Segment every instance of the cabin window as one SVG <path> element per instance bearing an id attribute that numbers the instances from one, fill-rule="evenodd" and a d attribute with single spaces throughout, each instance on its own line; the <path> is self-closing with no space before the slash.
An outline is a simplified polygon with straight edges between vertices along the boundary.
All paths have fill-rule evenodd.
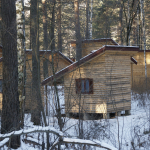
<path id="1" fill-rule="evenodd" d="M 0 93 L 2 93 L 2 79 L 0 79 Z"/>
<path id="2" fill-rule="evenodd" d="M 80 94 L 78 93 L 87 94 L 93 94 L 93 79 L 89 78 L 79 78 L 81 79 L 76 79 L 76 93 L 77 93 Z"/>

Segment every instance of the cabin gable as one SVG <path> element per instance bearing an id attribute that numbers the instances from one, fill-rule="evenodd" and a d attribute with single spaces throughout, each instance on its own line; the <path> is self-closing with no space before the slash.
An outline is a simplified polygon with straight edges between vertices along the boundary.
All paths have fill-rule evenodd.
<path id="1" fill-rule="evenodd" d="M 98 50 L 99 48 L 104 46 L 105 45 L 118 45 L 118 43 L 117 43 L 113 40 L 109 38 L 105 38 L 107 39 L 92 39 L 94 40 L 88 39 L 90 40 L 86 39 L 88 40 L 83 40 L 82 43 L 82 57 L 87 56 L 85 55 L 91 54 L 89 53 L 93 50 Z M 76 41 L 72 41 L 71 44 L 71 46 L 74 50 L 75 52 L 76 45 Z"/>
<path id="2" fill-rule="evenodd" d="M 73 63 L 70 59 L 66 57 L 62 54 L 58 52 L 54 52 L 56 53 L 52 54 L 51 51 L 42 51 L 41 49 L 40 54 L 40 72 L 41 80 L 43 80 L 47 77 L 53 75 L 53 68 L 55 73 L 59 71 L 63 68 L 64 68 L 72 63 Z M 26 63 L 26 98 L 25 109 L 28 110 L 33 110 L 31 109 L 36 108 L 36 104 L 32 98 L 32 54 L 31 52 L 27 52 L 26 58 L 27 56 Z M 41 96 L 43 104 L 44 104 L 44 94 L 45 96 L 44 88 L 45 87 L 41 86 Z M 47 61 L 47 74 L 45 78 L 44 75 L 44 62 Z M 53 55 L 53 59 L 52 61 L 52 56 Z M 54 67 L 52 67 L 53 65 Z M 34 102 L 34 106 L 33 104 Z"/>
<path id="3" fill-rule="evenodd" d="M 64 77 L 65 107 L 66 113 L 78 113 L 80 108 L 83 113 L 102 113 L 104 114 L 124 110 L 130 110 L 131 108 L 131 88 L 130 84 L 131 70 L 131 61 L 130 59 L 132 54 L 131 53 L 126 51 L 126 55 L 125 56 L 124 52 L 113 51 L 107 51 L 101 55 L 98 56 L 80 66 L 71 72 L 64 75 Z M 88 94 L 83 92 L 79 93 L 76 92 L 76 87 L 77 89 L 76 82 L 77 80 L 81 80 L 84 79 L 92 79 L 93 81 L 93 92 Z"/>
<path id="4" fill-rule="evenodd" d="M 97 59 L 93 59 L 93 60 L 88 62 L 77 68 L 71 72 L 64 75 L 64 86 L 65 104 L 66 108 L 65 106 L 66 113 L 78 113 L 80 104 L 81 104 L 81 108 L 83 112 L 84 113 L 88 112 L 89 113 L 97 113 L 96 108 L 94 103 L 103 103 L 103 99 L 99 98 L 102 97 L 102 96 L 98 89 L 100 88 L 103 92 L 104 86 L 103 81 L 105 80 L 104 75 L 105 77 L 105 55 L 100 56 L 102 57 L 97 57 Z M 77 93 L 76 90 L 76 80 L 80 80 L 78 79 L 88 79 L 93 80 L 93 92 L 91 93 Z"/>

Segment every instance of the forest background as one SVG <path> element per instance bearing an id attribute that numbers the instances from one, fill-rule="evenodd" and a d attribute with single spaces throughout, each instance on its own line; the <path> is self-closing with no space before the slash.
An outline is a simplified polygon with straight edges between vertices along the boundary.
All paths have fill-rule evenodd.
<path id="1" fill-rule="evenodd" d="M 80 32 L 82 40 L 87 39 L 107 38 L 111 38 L 117 42 L 121 45 L 127 45 L 138 46 L 142 49 L 144 49 L 143 36 L 142 26 L 143 24 L 142 20 L 144 20 L 145 29 L 146 45 L 146 49 L 149 49 L 150 38 L 148 37 L 150 30 L 149 24 L 150 12 L 149 8 L 150 4 L 150 0 L 141 1 L 143 3 L 144 19 L 141 13 L 141 8 L 140 0 L 79 0 L 79 8 Z M 37 20 L 39 25 L 39 50 L 54 48 L 57 52 L 59 50 L 63 52 L 66 56 L 70 57 L 74 57 L 74 52 L 70 52 L 70 43 L 72 40 L 76 40 L 75 17 L 75 9 L 74 0 L 67 0 L 63 1 L 59 0 L 43 0 L 39 2 L 39 6 L 38 13 L 39 19 Z M 24 9 L 25 13 L 25 22 L 26 44 L 26 49 L 31 49 L 31 33 L 30 35 L 31 21 L 32 19 L 30 15 L 30 0 L 26 0 Z"/>
<path id="2" fill-rule="evenodd" d="M 16 37 L 16 30 L 14 30 L 13 38 L 17 41 L 14 46 L 14 52 L 17 44 L 19 45 L 18 39 L 25 42 L 26 48 L 24 45 L 23 50 L 28 49 L 32 49 L 32 62 L 34 62 L 33 58 L 38 56 L 36 52 L 40 50 L 44 50 L 61 51 L 67 56 L 71 58 L 76 58 L 78 61 L 81 57 L 81 55 L 77 55 L 81 52 L 81 41 L 85 39 L 112 38 L 121 45 L 127 45 L 138 46 L 142 49 L 149 49 L 149 44 L 150 40 L 148 36 L 150 31 L 149 26 L 149 17 L 150 13 L 149 6 L 150 5 L 149 0 L 106 0 L 88 0 L 84 1 L 74 0 L 63 1 L 59 0 L 44 0 L 40 1 L 36 0 L 32 0 L 30 1 L 25 1 L 25 6 L 23 7 L 23 27 L 25 27 L 25 33 L 20 36 Z M 39 62 L 35 62 L 32 66 L 32 79 L 33 96 L 36 96 L 35 91 L 39 91 L 40 87 L 40 79 L 38 69 Z M 16 62 L 14 67 L 20 68 L 16 65 L 17 63 L 17 57 L 8 57 L 7 54 L 11 54 L 7 46 L 8 40 L 4 39 L 1 34 L 2 39 L 3 51 L 8 53 L 3 54 L 3 64 L 5 65 L 3 71 L 7 69 L 8 62 L 11 63 L 10 59 L 11 60 Z M 13 114 L 14 109 L 12 112 L 6 107 L 8 109 L 3 109 L 2 114 L 2 127 L 7 127 L 3 123 L 5 117 L 8 125 L 9 123 L 10 115 L 6 116 L 3 112 L 10 112 L 7 114 Z M 70 51 L 70 42 L 75 39 L 77 43 L 76 52 L 74 50 Z M 2 15 L 3 21 L 5 21 L 7 13 L 4 14 L 5 10 L 4 5 L 6 1 L 2 0 Z M 5 84 L 3 84 L 3 102 L 5 97 L 4 95 L 8 96 Z M 36 120 L 34 117 L 34 122 L 40 122 L 40 118 L 36 117 L 42 112 L 38 111 L 38 112 L 35 111 Z M 16 112 L 18 114 L 19 107 L 18 103 L 19 101 L 17 92 L 15 92 L 16 96 L 17 107 Z M 16 68 L 12 68 L 11 71 L 9 69 L 6 73 L 11 72 L 14 78 L 14 70 L 18 73 Z M 15 84 L 13 86 L 11 84 L 10 88 L 14 88 L 14 86 L 19 89 L 22 86 Z M 4 83 L 10 80 L 10 78 L 3 78 Z M 58 117 L 58 123 L 61 127 L 61 118 Z M 23 75 L 21 78 L 23 86 L 25 77 Z M 20 78 L 16 75 L 15 81 L 17 83 Z M 38 97 L 32 97 L 36 99 L 37 104 L 40 96 Z M 6 104 L 10 107 L 13 101 L 9 101 L 11 102 Z M 16 124 L 18 127 L 19 120 L 17 117 Z M 22 99 L 24 98 L 23 90 L 21 93 Z M 3 131 L 6 133 L 11 131 L 10 129 Z M 8 77 L 8 74 L 3 74 L 3 77 Z M 15 27 L 15 24 L 10 24 L 12 28 Z M 17 20 L 17 25 L 22 25 Z M 44 122 L 47 127 L 45 119 L 43 115 Z M 13 141 L 18 141 L 18 136 L 17 138 Z M 20 12 L 18 8 L 17 13 Z M 1 33 L 5 32 L 3 29 Z M 17 126 L 11 126 L 15 128 Z M 12 10 L 15 15 L 14 10 Z M 10 97 L 7 98 L 11 100 Z M 0 23 L 3 25 L 3 22 Z M 59 110 L 58 115 L 59 117 Z"/>

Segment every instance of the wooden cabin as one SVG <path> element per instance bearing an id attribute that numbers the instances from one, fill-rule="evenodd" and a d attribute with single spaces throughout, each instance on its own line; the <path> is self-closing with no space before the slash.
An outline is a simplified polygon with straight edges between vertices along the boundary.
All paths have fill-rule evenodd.
<path id="1" fill-rule="evenodd" d="M 42 85 L 52 84 L 55 78 L 57 80 L 63 77 L 64 79 L 64 87 L 65 109 L 65 114 L 78 114 L 80 111 L 84 116 L 86 118 L 92 114 L 103 114 L 103 118 L 109 118 L 109 113 L 116 113 L 120 114 L 120 111 L 124 110 L 128 113 L 131 108 L 131 64 L 137 65 L 137 62 L 132 57 L 139 51 L 139 47 L 121 46 L 114 44 L 108 45 L 102 47 L 97 50 L 93 50 L 87 55 L 80 59 L 79 61 L 75 62 L 67 67 L 56 73 L 55 76 L 51 76 L 46 79 L 42 82 Z M 89 47 L 90 42 L 88 42 L 87 47 Z M 86 53 L 83 49 L 83 54 Z"/>
<path id="2" fill-rule="evenodd" d="M 89 53 L 93 50 L 96 50 L 105 45 L 117 45 L 119 44 L 112 39 L 110 38 L 102 38 L 100 39 L 94 39 L 90 40 L 92 39 L 87 39 L 82 41 L 82 57 L 87 56 L 85 55 L 91 54 Z M 75 51 L 76 45 L 76 41 L 72 41 L 71 44 L 71 49 L 73 48 Z"/>
<path id="3" fill-rule="evenodd" d="M 132 80 L 131 84 L 133 92 L 142 93 L 148 91 L 150 91 L 150 50 L 146 50 L 146 56 L 147 72 L 147 80 L 146 82 L 145 73 L 145 66 L 144 55 L 144 51 L 142 50 L 140 50 L 134 57 L 137 61 L 138 62 L 137 65 L 134 65 L 130 68 L 132 68 L 131 71 L 131 82 Z"/>
<path id="4" fill-rule="evenodd" d="M 72 63 L 73 63 L 73 61 L 69 59 L 69 58 L 65 56 L 60 52 L 53 52 L 53 53 L 49 50 L 45 51 L 46 50 L 40 50 L 40 70 L 41 80 L 42 80 L 46 77 L 53 75 L 52 67 L 54 64 L 54 72 L 56 72 L 69 65 Z M 25 90 L 26 92 L 25 97 L 26 95 L 25 109 L 26 111 L 30 110 L 29 111 L 36 107 L 36 105 L 32 99 L 32 51 L 30 50 L 26 50 L 26 81 Z M 2 73 L 2 49 L 0 52 L 0 84 L 1 88 L 0 91 L 0 111 L 2 108 Z M 44 104 L 44 89 L 45 88 L 41 87 L 41 91 L 43 104 Z M 44 66 L 45 62 L 47 62 L 47 66 L 45 69 Z M 47 71 L 44 70 L 46 69 Z M 51 59 L 53 58 L 53 60 Z M 53 57 L 52 56 L 53 54 Z"/>
<path id="5" fill-rule="evenodd" d="M 60 52 L 53 52 L 53 54 L 50 50 L 44 51 L 40 50 L 40 67 L 41 81 L 45 78 L 49 76 L 53 75 L 53 73 L 57 72 L 63 68 L 74 62 Z M 33 109 L 34 105 L 36 107 L 35 103 L 33 106 L 32 93 L 32 51 L 28 50 L 26 52 L 27 56 L 26 65 L 26 101 L 25 106 L 26 110 L 30 110 Z M 41 93 L 43 104 L 45 103 L 44 100 L 44 89 L 45 88 L 41 87 Z M 54 67 L 54 72 L 53 69 L 53 65 Z M 62 82 L 64 81 L 60 81 L 58 82 Z"/>

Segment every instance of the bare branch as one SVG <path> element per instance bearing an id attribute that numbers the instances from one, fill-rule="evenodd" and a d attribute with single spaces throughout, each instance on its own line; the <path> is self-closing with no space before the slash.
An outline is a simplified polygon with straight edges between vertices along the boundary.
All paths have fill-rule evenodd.
<path id="1" fill-rule="evenodd" d="M 107 149 L 108 150 L 116 150 L 118 149 L 114 147 L 102 142 L 95 140 L 96 141 L 87 140 L 79 139 L 67 138 L 63 138 L 62 141 L 59 141 L 55 143 L 54 144 L 51 148 L 51 150 L 55 148 L 54 147 L 58 145 L 60 142 L 65 143 L 80 144 L 84 144 L 98 147 Z"/>

